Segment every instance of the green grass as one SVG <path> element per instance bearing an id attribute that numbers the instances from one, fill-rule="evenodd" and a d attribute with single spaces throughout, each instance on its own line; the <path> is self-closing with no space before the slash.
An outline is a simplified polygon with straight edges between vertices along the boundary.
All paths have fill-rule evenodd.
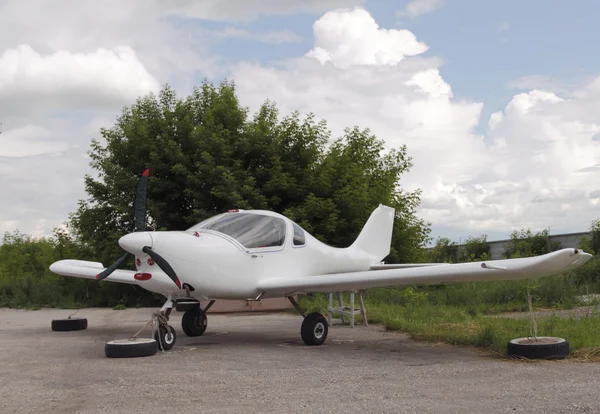
<path id="1" fill-rule="evenodd" d="M 514 311 L 527 311 L 527 282 L 485 282 L 425 289 L 403 288 L 371 289 L 365 294 L 368 322 L 385 326 L 389 330 L 402 331 L 417 340 L 475 347 L 506 355 L 506 344 L 511 339 L 530 335 L 530 319 L 501 317 L 498 313 Z M 550 316 L 537 318 L 537 336 L 562 336 L 569 341 L 572 355 L 579 356 L 600 355 L 600 312 L 596 312 L 581 318 Z M 575 299 L 578 293 L 567 280 L 555 279 L 541 280 L 535 285 L 529 284 L 530 293 L 535 294 L 534 309 L 567 309 L 583 305 Z M 320 294 L 300 298 L 300 305 L 310 311 L 327 312 L 328 296 Z M 344 303 L 349 304 L 349 294 L 344 294 Z M 360 321 L 361 317 L 357 315 L 355 320 Z M 358 297 L 354 303 L 358 308 Z M 334 298 L 334 306 L 338 300 Z"/>

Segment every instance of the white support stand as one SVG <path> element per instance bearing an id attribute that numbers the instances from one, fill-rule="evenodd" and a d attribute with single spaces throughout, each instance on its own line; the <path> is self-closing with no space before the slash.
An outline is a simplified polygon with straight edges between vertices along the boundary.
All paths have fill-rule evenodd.
<path id="1" fill-rule="evenodd" d="M 341 315 L 342 323 L 345 323 L 345 316 L 349 316 L 351 328 L 355 327 L 354 326 L 354 320 L 356 314 L 361 313 L 362 315 L 365 326 L 368 326 L 368 323 L 362 294 L 362 290 L 358 292 L 360 304 L 360 308 L 354 308 L 355 299 L 354 301 L 355 292 L 350 290 L 350 306 L 344 306 L 342 298 L 342 292 L 336 292 L 338 299 L 338 306 L 333 308 L 333 293 L 329 293 L 328 316 L 328 322 L 331 326 L 331 319 L 333 313 L 337 313 Z"/>

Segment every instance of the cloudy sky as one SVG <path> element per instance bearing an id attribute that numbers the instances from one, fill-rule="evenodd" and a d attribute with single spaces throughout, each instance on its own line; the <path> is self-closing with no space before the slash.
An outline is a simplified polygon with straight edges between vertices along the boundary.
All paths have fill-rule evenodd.
<path id="1" fill-rule="evenodd" d="M 473 0 L 170 0 L 86 1 L 0 0 L 0 116 L 4 125 L 0 140 L 0 232 L 18 230 L 38 236 L 47 235 L 76 209 L 78 200 L 85 197 L 82 178 L 90 170 L 86 154 L 91 138 L 99 136 L 99 127 L 112 125 L 122 106 L 168 82 L 183 96 L 205 77 L 216 82 L 225 78 L 235 80 L 242 103 L 254 111 L 266 98 L 276 101 L 284 114 L 296 110 L 326 119 L 335 136 L 348 126 L 368 127 L 390 147 L 406 144 L 415 166 L 401 181 L 404 188 L 424 190 L 419 215 L 432 223 L 432 237 L 445 236 L 457 241 L 469 235 L 488 234 L 488 239 L 506 238 L 512 229 L 530 227 L 535 230 L 549 227 L 551 233 L 583 231 L 600 215 L 600 60 L 596 52 L 600 31 L 596 18 L 600 13 L 599 1 L 507 0 L 500 2 Z"/>

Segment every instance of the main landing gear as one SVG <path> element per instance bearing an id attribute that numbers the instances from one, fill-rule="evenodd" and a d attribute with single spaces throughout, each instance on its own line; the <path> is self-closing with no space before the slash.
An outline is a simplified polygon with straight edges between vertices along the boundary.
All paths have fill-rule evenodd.
<path id="1" fill-rule="evenodd" d="M 293 297 L 289 296 L 288 299 L 294 307 L 304 318 L 301 327 L 301 338 L 306 345 L 322 345 L 326 340 L 328 332 L 328 323 L 326 318 L 321 314 L 317 312 L 313 312 L 307 315 L 305 313 Z"/>
<path id="2" fill-rule="evenodd" d="M 201 308 L 199 302 L 183 303 L 177 303 L 177 310 L 185 310 L 181 323 L 182 329 L 187 336 L 191 337 L 195 337 L 203 335 L 207 327 L 207 318 L 206 313 L 210 307 L 215 303 L 212 299 L 204 309 Z"/>

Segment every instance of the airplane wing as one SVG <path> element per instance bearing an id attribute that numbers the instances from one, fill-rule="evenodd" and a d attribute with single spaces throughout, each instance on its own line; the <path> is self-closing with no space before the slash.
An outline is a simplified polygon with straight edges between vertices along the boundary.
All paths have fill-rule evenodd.
<path id="1" fill-rule="evenodd" d="M 369 268 L 372 270 L 398 269 L 407 268 L 424 267 L 446 265 L 449 263 L 410 263 L 408 264 L 381 264 L 373 265 Z"/>
<path id="2" fill-rule="evenodd" d="M 62 260 L 55 262 L 50 266 L 50 270 L 54 273 L 65 276 L 96 280 L 96 275 L 104 270 L 106 268 L 101 264 L 103 263 L 68 259 L 70 260 Z M 135 271 L 117 269 L 104 280 L 120 283 L 133 284 L 139 284 L 134 278 Z"/>
<path id="3" fill-rule="evenodd" d="M 284 295 L 299 293 L 345 291 L 354 291 L 377 287 L 391 286 L 445 284 L 463 282 L 526 279 L 554 275 L 579 266 L 589 260 L 593 256 L 578 249 L 566 248 L 561 250 L 534 257 L 524 258 L 495 260 L 454 264 L 430 264 L 430 266 L 392 268 L 343 273 L 329 274 L 287 278 L 283 277 L 262 279 L 259 283 L 259 289 L 271 294 L 275 293 Z"/>

